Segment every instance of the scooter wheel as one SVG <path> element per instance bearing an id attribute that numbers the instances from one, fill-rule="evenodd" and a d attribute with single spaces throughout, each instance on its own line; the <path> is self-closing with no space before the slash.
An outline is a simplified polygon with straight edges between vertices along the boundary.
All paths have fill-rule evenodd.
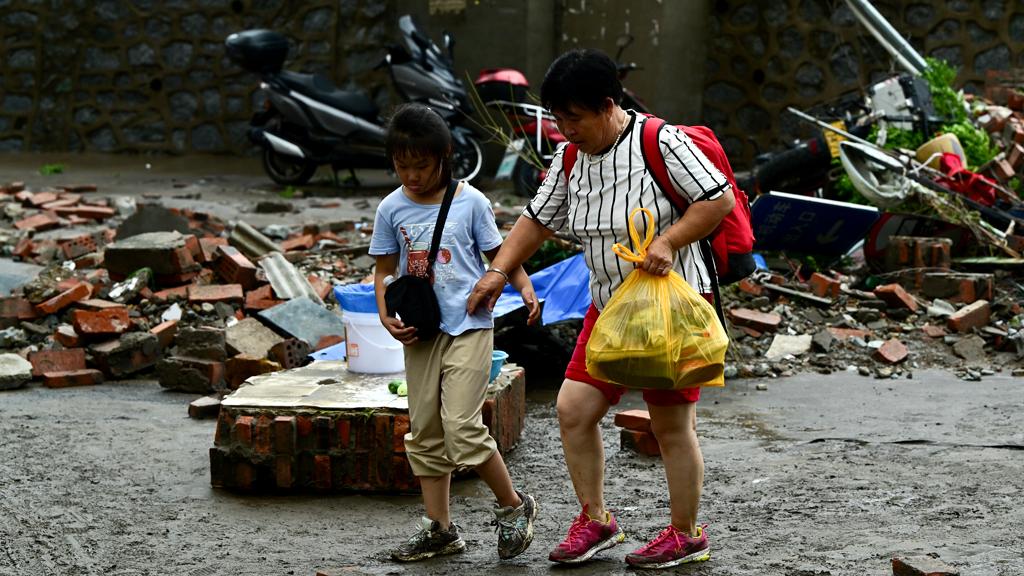
<path id="1" fill-rule="evenodd" d="M 460 145 L 456 143 L 452 161 L 453 165 L 453 177 L 458 180 L 470 181 L 480 173 L 483 159 L 480 145 L 474 137 L 465 137 L 465 144 Z"/>
<path id="2" fill-rule="evenodd" d="M 520 196 L 528 198 L 532 198 L 536 193 L 541 181 L 541 171 L 535 166 L 523 158 L 518 157 L 512 171 L 511 177 L 515 193 Z"/>
<path id="3" fill-rule="evenodd" d="M 263 152 L 263 165 L 266 172 L 273 181 L 282 185 L 299 185 L 306 184 L 312 177 L 317 169 L 316 165 L 304 159 L 279 153 L 268 146 Z"/>

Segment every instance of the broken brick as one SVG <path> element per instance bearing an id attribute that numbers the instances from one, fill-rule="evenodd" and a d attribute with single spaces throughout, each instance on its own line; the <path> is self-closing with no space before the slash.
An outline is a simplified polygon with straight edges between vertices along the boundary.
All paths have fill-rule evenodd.
<path id="1" fill-rule="evenodd" d="M 153 366 L 160 357 L 160 347 L 156 336 L 148 332 L 133 332 L 123 335 L 119 338 L 90 346 L 89 350 L 94 364 L 108 376 L 114 378 L 122 378 L 149 368 Z"/>
<path id="2" fill-rule="evenodd" d="M 125 307 L 121 304 L 101 299 L 86 299 L 77 303 L 76 307 L 81 309 L 94 310 L 92 311 Z"/>
<path id="3" fill-rule="evenodd" d="M 306 234 L 287 239 L 280 243 L 281 249 L 286 252 L 296 250 L 309 250 L 314 244 L 314 236 L 310 234 Z"/>
<path id="4" fill-rule="evenodd" d="M 84 282 L 78 282 L 72 287 L 44 302 L 35 306 L 38 313 L 43 315 L 55 313 L 78 301 L 89 298 L 92 293 L 92 286 Z"/>
<path id="5" fill-rule="evenodd" d="M 901 308 L 908 309 L 912 312 L 916 312 L 918 308 L 917 302 L 912 295 L 907 292 L 901 285 L 895 283 L 882 286 L 876 287 L 874 291 L 875 296 L 884 302 L 890 308 Z"/>
<path id="6" fill-rule="evenodd" d="M 344 338 L 339 335 L 327 335 L 322 337 L 321 337 L 314 348 L 315 351 L 319 351 L 329 347 L 334 346 L 340 344 L 344 342 Z"/>
<path id="7" fill-rule="evenodd" d="M 111 336 L 125 333 L 130 327 L 130 320 L 127 308 L 121 307 L 95 311 L 81 310 L 73 310 L 72 315 L 72 323 L 77 333 L 81 336 Z"/>
<path id="8" fill-rule="evenodd" d="M 941 338 L 947 335 L 946 330 L 940 326 L 937 326 L 928 324 L 922 327 L 922 332 L 926 335 L 931 338 Z"/>
<path id="9" fill-rule="evenodd" d="M 223 384 L 225 372 L 225 363 L 217 361 L 196 358 L 180 357 L 170 357 L 159 361 L 156 369 L 160 385 L 168 389 L 199 393 L 210 393 Z"/>
<path id="10" fill-rule="evenodd" d="M 71 325 L 63 324 L 58 326 L 53 335 L 54 340 L 67 348 L 73 348 L 79 346 L 82 340 Z"/>
<path id="11" fill-rule="evenodd" d="M 229 283 L 241 285 L 245 289 L 252 289 L 257 283 L 256 275 L 257 269 L 255 265 L 235 248 L 227 245 L 217 247 L 216 268 L 217 274 Z"/>
<path id="12" fill-rule="evenodd" d="M 941 298 L 957 302 L 968 304 L 980 299 L 991 300 L 993 296 L 993 275 L 981 273 L 926 273 L 923 278 L 922 293 L 929 298 Z"/>
<path id="13" fill-rule="evenodd" d="M 228 284 L 224 285 L 210 285 L 206 286 L 196 285 L 189 286 L 188 293 L 189 302 L 196 303 L 211 302 L 209 303 L 224 302 L 242 302 L 244 298 L 243 293 L 243 287 L 239 284 Z"/>
<path id="14" fill-rule="evenodd" d="M 58 200 L 59 198 L 57 194 L 53 192 L 39 192 L 31 195 L 26 204 L 33 207 L 40 207 L 45 204 Z"/>
<path id="15" fill-rule="evenodd" d="M 991 311 L 988 301 L 984 300 L 978 300 L 965 306 L 950 316 L 947 322 L 947 327 L 954 332 L 963 333 L 970 331 L 974 328 L 979 328 L 989 323 Z"/>
<path id="16" fill-rule="evenodd" d="M 850 338 L 857 338 L 866 339 L 872 335 L 871 331 L 858 329 L 834 327 L 829 326 L 827 329 L 830 334 L 838 340 L 844 340 Z"/>
<path id="17" fill-rule="evenodd" d="M 179 300 L 186 300 L 188 297 L 188 292 L 189 286 L 186 285 L 162 290 L 153 293 L 153 300 L 160 302 L 163 302 Z"/>
<path id="18" fill-rule="evenodd" d="M 0 328 L 16 325 L 19 321 L 32 320 L 38 316 L 36 309 L 28 299 L 20 297 L 5 297 L 0 299 Z"/>
<path id="19" fill-rule="evenodd" d="M 745 278 L 738 283 L 739 289 L 744 292 L 756 296 L 760 296 L 764 294 L 765 289 L 764 287 L 748 278 Z"/>
<path id="20" fill-rule="evenodd" d="M 43 212 L 18 221 L 14 223 L 15 228 L 22 230 L 43 231 L 55 228 L 60 225 L 60 221 L 58 217 L 51 212 Z"/>
<path id="21" fill-rule="evenodd" d="M 57 208 L 54 210 L 58 215 L 65 216 L 76 216 L 91 220 L 104 220 L 112 217 L 116 214 L 116 210 L 112 208 L 99 206 L 81 205 L 82 206 L 65 207 Z"/>
<path id="22" fill-rule="evenodd" d="M 250 312 L 268 309 L 282 303 L 284 301 L 275 298 L 271 285 L 268 284 L 246 293 L 244 306 L 245 310 Z"/>
<path id="23" fill-rule="evenodd" d="M 38 377 L 47 372 L 63 372 L 79 370 L 87 368 L 85 350 L 81 348 L 73 348 L 71 349 L 61 349 L 41 350 L 30 353 L 28 359 L 32 366 L 32 376 Z"/>
<path id="24" fill-rule="evenodd" d="M 614 423 L 616 426 L 630 430 L 645 432 L 652 432 L 649 412 L 645 410 L 625 410 L 617 413 L 614 418 Z"/>
<path id="25" fill-rule="evenodd" d="M 620 448 L 624 450 L 631 450 L 644 455 L 657 457 L 660 456 L 660 446 L 656 438 L 653 433 L 626 429 L 620 429 Z"/>
<path id="26" fill-rule="evenodd" d="M 226 374 L 225 378 L 230 389 L 236 389 L 250 377 L 266 373 L 280 371 L 283 367 L 278 363 L 264 358 L 243 354 L 239 354 L 228 360 L 226 364 Z"/>
<path id="27" fill-rule="evenodd" d="M 219 397 L 215 396 L 204 396 L 193 401 L 189 404 L 188 411 L 189 417 L 195 419 L 216 418 L 219 414 L 221 401 Z"/>
<path id="28" fill-rule="evenodd" d="M 303 340 L 296 338 L 290 338 L 272 346 L 268 352 L 268 357 L 272 360 L 278 363 L 286 369 L 290 369 L 303 366 L 311 361 L 308 356 L 312 351 L 310 345 Z"/>
<path id="29" fill-rule="evenodd" d="M 158 342 L 161 349 L 167 349 L 173 344 L 177 329 L 178 320 L 167 320 L 150 329 L 149 332 L 157 336 Z"/>
<path id="30" fill-rule="evenodd" d="M 26 259 L 32 255 L 35 251 L 36 246 L 31 237 L 26 236 L 20 239 L 16 244 L 12 251 L 12 255 L 17 256 L 23 259 Z"/>
<path id="31" fill-rule="evenodd" d="M 874 354 L 875 359 L 890 364 L 896 364 L 905 360 L 908 355 L 908 351 L 905 345 L 900 341 L 896 339 L 890 339 L 882 344 L 882 345 Z"/>
<path id="32" fill-rule="evenodd" d="M 765 313 L 754 310 L 743 308 L 729 310 L 729 316 L 733 323 L 739 326 L 747 326 L 762 332 L 773 331 L 778 328 L 782 321 L 781 316 L 771 313 Z"/>
<path id="33" fill-rule="evenodd" d="M 816 272 L 812 274 L 809 283 L 812 291 L 816 296 L 823 297 L 830 297 L 834 298 L 839 296 L 840 290 L 840 281 Z"/>
<path id="34" fill-rule="evenodd" d="M 67 259 L 74 259 L 96 251 L 98 248 L 92 236 L 88 235 L 84 235 L 79 237 L 61 242 L 58 245 Z"/>
<path id="35" fill-rule="evenodd" d="M 103 374 L 98 370 L 85 368 L 79 370 L 52 372 L 42 373 L 43 385 L 49 388 L 63 388 L 68 387 L 100 384 L 104 381 Z"/>
<path id="36" fill-rule="evenodd" d="M 893 576 L 959 576 L 960 572 L 957 569 L 929 556 L 914 556 L 916 557 L 892 558 L 891 563 Z"/>
<path id="37" fill-rule="evenodd" d="M 198 238 L 200 249 L 200 256 L 199 261 L 205 263 L 210 263 L 215 262 L 217 246 L 224 246 L 228 245 L 228 238 L 217 237 L 205 238 Z"/>

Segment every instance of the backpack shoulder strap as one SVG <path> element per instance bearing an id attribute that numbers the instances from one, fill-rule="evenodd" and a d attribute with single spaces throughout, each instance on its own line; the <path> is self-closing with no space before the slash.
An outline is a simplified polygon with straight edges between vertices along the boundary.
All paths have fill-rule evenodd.
<path id="1" fill-rule="evenodd" d="M 672 185 L 668 173 L 666 163 L 659 144 L 660 134 L 666 123 L 662 119 L 648 115 L 642 127 L 641 142 L 641 149 L 646 169 L 664 195 L 668 197 L 680 212 L 684 212 L 690 203 L 678 193 Z"/>
<path id="2" fill-rule="evenodd" d="M 563 172 L 568 186 L 568 184 L 570 175 L 578 156 L 578 147 L 574 144 L 570 142 L 565 148 L 563 156 Z"/>

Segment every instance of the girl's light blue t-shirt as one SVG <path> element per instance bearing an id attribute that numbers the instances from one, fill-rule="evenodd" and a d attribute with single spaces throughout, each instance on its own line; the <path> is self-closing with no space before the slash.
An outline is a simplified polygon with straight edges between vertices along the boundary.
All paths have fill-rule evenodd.
<path id="1" fill-rule="evenodd" d="M 502 242 L 490 203 L 484 194 L 467 183 L 463 183 L 462 188 L 453 200 L 444 227 L 437 257 L 433 266 L 434 276 L 433 286 L 441 311 L 441 331 L 456 336 L 468 330 L 493 327 L 492 315 L 486 307 L 481 307 L 471 316 L 466 313 L 466 305 L 470 292 L 485 270 L 481 252 L 497 248 Z M 399 253 L 400 275 L 423 270 L 428 255 L 440 204 L 424 205 L 410 200 L 399 187 L 382 200 L 377 209 L 369 254 L 375 256 Z"/>

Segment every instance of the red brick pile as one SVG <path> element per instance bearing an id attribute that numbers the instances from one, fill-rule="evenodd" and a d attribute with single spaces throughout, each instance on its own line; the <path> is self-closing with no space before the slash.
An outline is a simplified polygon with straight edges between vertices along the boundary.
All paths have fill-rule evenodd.
<path id="1" fill-rule="evenodd" d="M 47 267 L 40 277 L 10 295 L 0 295 L 0 329 L 23 328 L 26 338 L 13 347 L 33 364 L 35 377 L 48 387 L 78 386 L 133 376 L 167 360 L 175 362 L 174 370 L 187 371 L 210 392 L 236 386 L 252 375 L 300 365 L 311 350 L 338 342 L 337 338 L 309 344 L 297 355 L 295 343 L 281 345 L 264 356 L 213 354 L 213 359 L 169 354 L 178 345 L 179 325 L 220 327 L 282 303 L 259 265 L 229 243 L 227 225 L 210 215 L 194 211 L 169 209 L 169 213 L 188 220 L 189 234 L 166 233 L 168 240 L 143 249 L 120 249 L 116 229 L 110 226 L 120 217 L 108 199 L 87 195 L 97 190 L 93 185 L 70 186 L 33 192 L 18 182 L 0 186 L 0 204 L 18 204 L 8 237 L 16 238 L 7 252 L 14 259 Z M 301 260 L 316 243 L 325 240 L 341 246 L 350 243 L 350 239 L 312 225 L 281 242 L 281 251 L 291 261 Z M 349 269 L 347 254 L 317 256 L 314 272 L 306 277 L 323 301 L 332 297 L 330 280 Z M 38 236 L 46 230 L 90 224 L 94 231 L 62 239 Z M 183 310 L 181 319 L 161 320 L 165 311 L 176 304 Z"/>

